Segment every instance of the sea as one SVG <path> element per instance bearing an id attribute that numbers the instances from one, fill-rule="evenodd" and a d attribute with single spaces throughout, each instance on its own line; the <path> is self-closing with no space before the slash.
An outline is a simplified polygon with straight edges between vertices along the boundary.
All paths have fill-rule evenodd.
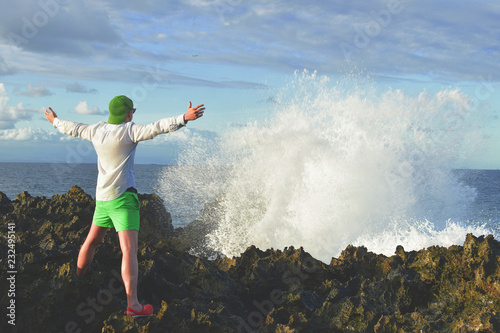
<path id="1" fill-rule="evenodd" d="M 10 200 L 15 200 L 17 195 L 26 190 L 31 196 L 44 196 L 48 198 L 66 193 L 73 185 L 77 185 L 94 198 L 96 193 L 97 164 L 79 163 L 72 164 L 66 163 L 28 163 L 0 162 L 0 189 Z M 188 198 L 190 190 L 181 188 L 175 188 L 176 195 L 165 195 L 166 188 L 160 183 L 164 174 L 168 174 L 169 170 L 180 168 L 177 166 L 135 164 L 136 185 L 139 193 L 155 193 L 164 198 L 166 210 L 171 213 L 174 227 L 184 227 L 190 222 L 199 217 L 199 212 L 211 198 L 207 198 L 202 202 L 194 202 Z M 179 201 L 181 197 L 185 202 Z"/>
<path id="2" fill-rule="evenodd" d="M 54 163 L 28 163 L 0 162 L 0 190 L 11 200 L 15 200 L 17 195 L 26 191 L 32 196 L 44 196 L 49 198 L 55 195 L 65 194 L 74 184 L 80 187 L 95 199 L 97 172 L 97 165 L 84 163 L 78 164 Z M 161 181 L 170 173 L 180 173 L 184 167 L 176 165 L 136 164 L 135 169 L 137 187 L 140 193 L 156 193 L 163 199 L 167 210 L 171 213 L 174 227 L 184 227 L 189 223 L 201 217 L 201 211 L 206 204 L 212 202 L 216 199 L 216 195 L 199 198 L 199 202 L 188 199 L 197 197 L 189 187 L 176 187 L 171 189 L 172 193 L 166 194 L 165 184 Z M 483 224 L 496 232 L 500 232 L 500 170 L 459 169 L 451 171 L 463 185 L 474 189 L 475 197 L 462 216 L 464 222 L 472 224 Z M 183 199 L 173 201 L 175 197 Z M 68 174 L 61 177 L 64 172 Z"/>
<path id="3" fill-rule="evenodd" d="M 460 167 L 470 153 L 479 150 L 483 139 L 474 136 L 483 125 L 484 118 L 479 104 L 458 89 L 446 88 L 436 93 L 424 92 L 411 95 L 403 91 L 389 88 L 382 90 L 363 79 L 351 76 L 338 82 L 314 72 L 303 71 L 296 73 L 289 83 L 272 92 L 272 98 L 266 99 L 270 113 L 261 120 L 233 127 L 210 141 L 205 138 L 193 138 L 176 165 L 135 165 L 137 189 L 142 193 L 156 193 L 163 199 L 176 227 L 182 227 L 199 218 L 205 205 L 216 202 L 217 209 L 210 216 L 217 225 L 207 236 L 207 246 L 230 256 L 238 256 L 250 245 L 263 249 L 282 249 L 288 246 L 301 247 L 315 257 L 328 263 L 349 245 L 364 246 L 371 252 L 392 256 L 399 244 L 408 252 L 434 246 L 462 245 L 468 232 L 478 236 L 491 234 L 500 240 L 500 170 L 479 170 Z M 98 166 L 93 164 L 35 163 L 0 163 L 0 190 L 12 200 L 24 190 L 35 196 L 50 196 L 67 192 L 72 185 L 77 185 L 94 197 Z"/>

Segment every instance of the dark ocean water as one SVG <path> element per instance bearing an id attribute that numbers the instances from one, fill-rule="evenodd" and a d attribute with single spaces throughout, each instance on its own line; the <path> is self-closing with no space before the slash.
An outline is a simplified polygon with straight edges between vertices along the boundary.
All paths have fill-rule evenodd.
<path id="1" fill-rule="evenodd" d="M 98 170 L 96 164 L 32 163 L 6 163 L 0 162 L 0 191 L 4 193 L 13 201 L 20 192 L 26 191 L 33 196 L 43 196 L 50 197 L 56 194 L 62 194 L 67 192 L 73 185 L 77 185 L 94 198 Z M 175 168 L 174 166 L 154 165 L 145 165 L 135 164 L 136 182 L 139 193 L 160 193 L 159 185 L 159 179 L 164 170 L 170 168 Z M 182 226 L 196 218 L 200 207 L 195 211 L 191 205 L 187 209 L 171 202 L 165 202 L 166 208 L 172 215 L 174 225 L 178 226 Z M 175 189 L 179 191 L 183 189 Z"/>
<path id="2" fill-rule="evenodd" d="M 477 195 L 474 202 L 468 210 L 467 218 L 472 221 L 483 222 L 496 231 L 500 231 L 500 170 L 457 170 L 456 172 L 464 183 L 476 189 Z"/>
<path id="3" fill-rule="evenodd" d="M 93 164 L 65 164 L 59 163 L 55 164 L 37 163 L 6 163 L 0 162 L 0 191 L 4 193 L 13 201 L 20 192 L 26 191 L 33 196 L 43 196 L 50 197 L 56 194 L 62 194 L 68 191 L 71 186 L 77 185 L 94 198 L 97 175 L 97 166 Z M 474 223 L 481 223 L 496 231 L 500 231 L 500 170 L 456 170 L 455 173 L 464 184 L 475 189 L 477 194 L 475 201 L 468 209 L 464 219 Z M 187 200 L 176 202 L 171 202 L 172 195 L 166 196 L 161 193 L 165 190 L 161 183 L 167 170 L 174 168 L 183 168 L 179 166 L 151 165 L 135 165 L 137 187 L 140 193 L 156 193 L 165 200 L 165 206 L 172 215 L 174 226 L 182 226 L 197 218 L 204 203 L 212 199 L 207 197 L 204 202 L 196 204 Z M 179 197 L 189 198 L 190 188 L 175 187 Z"/>

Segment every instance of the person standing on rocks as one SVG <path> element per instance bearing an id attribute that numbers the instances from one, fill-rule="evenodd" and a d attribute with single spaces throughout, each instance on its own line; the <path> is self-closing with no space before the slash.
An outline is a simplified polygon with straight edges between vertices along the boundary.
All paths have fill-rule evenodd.
<path id="1" fill-rule="evenodd" d="M 188 121 L 192 121 L 202 117 L 205 109 L 203 103 L 193 108 L 190 102 L 186 113 L 177 117 L 165 118 L 147 125 L 138 125 L 132 122 L 135 111 L 132 100 L 124 95 L 113 97 L 109 104 L 109 115 L 108 122 L 102 121 L 96 124 L 90 125 L 60 119 L 50 107 L 45 112 L 45 116 L 49 122 L 62 133 L 90 141 L 93 145 L 98 157 L 98 174 L 96 192 L 96 206 L 90 230 L 86 239 L 80 250 L 77 262 L 77 276 L 82 277 L 93 259 L 95 250 L 110 228 L 115 228 L 118 234 L 122 256 L 121 274 L 125 287 L 127 298 L 127 307 L 125 314 L 135 317 L 152 315 L 153 309 L 150 304 L 143 305 L 139 303 L 137 295 L 138 269 L 137 251 L 138 247 L 138 235 L 140 223 L 140 205 L 136 188 L 134 172 L 134 161 L 135 153 L 138 142 L 152 139 L 160 134 L 174 131 L 186 125 Z"/>

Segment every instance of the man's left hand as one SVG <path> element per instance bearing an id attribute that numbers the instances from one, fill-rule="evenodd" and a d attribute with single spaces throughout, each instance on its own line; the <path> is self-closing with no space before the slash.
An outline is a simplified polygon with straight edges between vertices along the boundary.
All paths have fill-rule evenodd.
<path id="1" fill-rule="evenodd" d="M 185 122 L 197 119 L 203 116 L 203 114 L 205 109 L 204 104 L 201 104 L 195 107 L 192 107 L 192 103 L 190 101 L 189 104 L 187 112 L 184 116 L 184 120 Z"/>
<path id="2" fill-rule="evenodd" d="M 45 116 L 50 123 L 53 123 L 54 119 L 58 117 L 57 116 L 53 110 L 49 106 L 49 110 L 45 110 Z"/>

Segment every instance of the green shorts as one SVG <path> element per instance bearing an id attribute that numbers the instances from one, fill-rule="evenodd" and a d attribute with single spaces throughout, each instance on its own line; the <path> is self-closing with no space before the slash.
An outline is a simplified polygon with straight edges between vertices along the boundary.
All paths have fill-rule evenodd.
<path id="1" fill-rule="evenodd" d="M 137 194 L 126 191 L 123 195 L 116 199 L 109 201 L 102 201 L 96 200 L 96 206 L 93 218 L 93 223 L 98 226 L 109 228 L 115 228 L 117 232 L 127 230 L 139 230 L 140 222 L 140 203 Z"/>

